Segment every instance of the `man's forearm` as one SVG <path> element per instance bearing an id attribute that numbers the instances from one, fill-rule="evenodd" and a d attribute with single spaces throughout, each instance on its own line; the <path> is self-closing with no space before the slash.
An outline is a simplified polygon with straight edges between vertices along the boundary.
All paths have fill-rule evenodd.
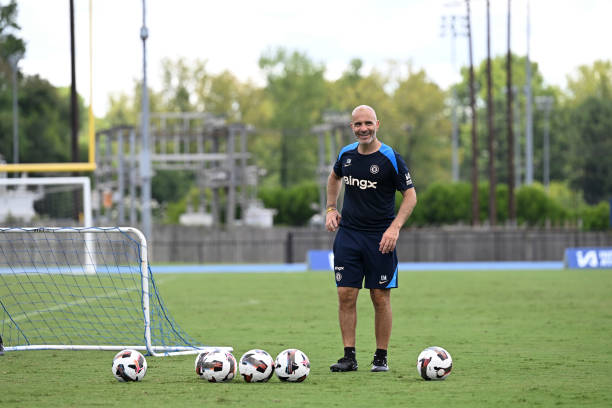
<path id="1" fill-rule="evenodd" d="M 341 179 L 336 176 L 333 170 L 328 178 L 327 189 L 327 197 L 326 206 L 327 208 L 332 207 L 336 207 L 340 189 L 341 187 Z"/>
<path id="2" fill-rule="evenodd" d="M 413 187 L 403 193 L 403 199 L 397 214 L 391 226 L 399 230 L 405 223 L 408 219 L 416 205 L 417 202 L 416 193 Z"/>

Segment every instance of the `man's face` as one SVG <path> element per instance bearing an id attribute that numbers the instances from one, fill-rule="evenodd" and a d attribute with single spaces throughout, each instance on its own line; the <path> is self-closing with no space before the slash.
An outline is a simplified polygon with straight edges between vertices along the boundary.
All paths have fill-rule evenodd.
<path id="1" fill-rule="evenodd" d="M 376 132 L 379 127 L 379 122 L 376 118 L 375 113 L 369 109 L 364 108 L 356 111 L 352 118 L 351 126 L 356 137 L 360 144 L 369 144 L 376 140 Z"/>

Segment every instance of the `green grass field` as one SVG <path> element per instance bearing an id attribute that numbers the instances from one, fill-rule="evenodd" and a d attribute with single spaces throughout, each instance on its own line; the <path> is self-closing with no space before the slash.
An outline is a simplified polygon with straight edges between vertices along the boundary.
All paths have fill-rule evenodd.
<path id="1" fill-rule="evenodd" d="M 110 373 L 113 351 L 43 351 L 9 352 L 0 358 L 0 407 L 56 406 L 61 407 L 107 406 L 174 407 L 192 406 L 293 407 L 386 407 L 413 406 L 418 407 L 593 406 L 612 407 L 612 381 L 607 373 L 612 361 L 612 270 L 533 270 L 529 271 L 492 271 L 400 272 L 399 288 L 392 293 L 394 325 L 389 354 L 390 372 L 370 373 L 369 366 L 375 346 L 373 331 L 373 313 L 368 293 L 362 290 L 359 301 L 357 340 L 357 354 L 360 370 L 352 373 L 331 373 L 328 366 L 342 355 L 334 281 L 331 273 L 315 272 L 281 274 L 161 274 L 156 278 L 165 304 L 178 324 L 192 337 L 213 345 L 232 346 L 237 359 L 250 348 L 263 348 L 274 356 L 285 348 L 299 348 L 310 357 L 312 369 L 304 383 L 282 383 L 275 377 L 267 383 L 247 384 L 239 376 L 229 383 L 215 384 L 199 380 L 194 371 L 195 355 L 158 358 L 147 356 L 148 371 L 142 383 L 118 383 Z M 443 346 L 451 353 L 454 363 L 453 372 L 445 382 L 428 382 L 421 380 L 416 371 L 416 357 L 423 348 L 433 345 Z"/>

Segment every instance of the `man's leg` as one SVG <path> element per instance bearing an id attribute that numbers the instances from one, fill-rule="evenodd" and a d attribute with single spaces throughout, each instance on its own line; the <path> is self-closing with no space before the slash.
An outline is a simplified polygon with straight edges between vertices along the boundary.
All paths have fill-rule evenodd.
<path id="1" fill-rule="evenodd" d="M 375 333 L 377 348 L 374 358 L 372 371 L 387 371 L 387 351 L 391 333 L 392 325 L 392 312 L 390 298 L 391 289 L 370 289 L 370 295 L 375 311 Z"/>
<path id="2" fill-rule="evenodd" d="M 355 338 L 357 317 L 356 306 L 359 289 L 351 287 L 337 287 L 338 294 L 339 308 L 338 313 L 341 332 L 344 347 L 355 347 Z"/>
<path id="3" fill-rule="evenodd" d="M 351 287 L 337 287 L 339 307 L 338 310 L 339 322 L 345 353 L 344 357 L 330 367 L 332 372 L 356 371 L 358 367 L 355 355 L 355 337 L 357 316 L 356 309 L 356 305 L 359 289 Z"/>

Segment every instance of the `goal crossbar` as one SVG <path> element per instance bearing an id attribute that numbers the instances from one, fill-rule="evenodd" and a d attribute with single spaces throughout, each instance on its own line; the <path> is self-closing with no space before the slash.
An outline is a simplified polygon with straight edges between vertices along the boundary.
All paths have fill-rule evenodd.
<path id="1" fill-rule="evenodd" d="M 134 227 L 28 227 L 24 228 L 0 228 L 0 333 L 4 339 L 6 351 L 53 349 L 92 350 L 120 350 L 126 348 L 144 350 L 154 356 L 193 354 L 212 349 L 221 349 L 231 351 L 231 347 L 207 346 L 193 340 L 174 323 L 163 303 L 148 263 L 148 250 L 145 235 Z M 132 296 L 140 291 L 139 299 Z M 139 345 L 137 339 L 142 338 L 143 343 Z"/>

